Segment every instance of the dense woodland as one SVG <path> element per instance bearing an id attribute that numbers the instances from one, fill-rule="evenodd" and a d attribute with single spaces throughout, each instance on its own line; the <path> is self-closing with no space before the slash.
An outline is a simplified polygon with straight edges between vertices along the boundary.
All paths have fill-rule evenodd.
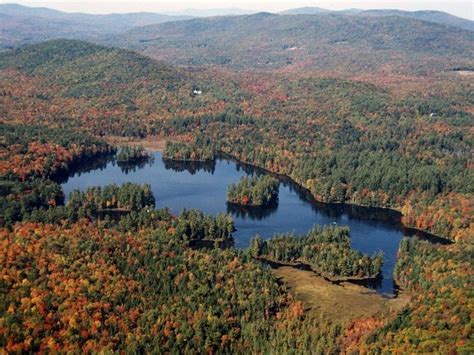
<path id="1" fill-rule="evenodd" d="M 243 177 L 236 183 L 229 186 L 227 192 L 227 202 L 247 206 L 264 206 L 273 204 L 277 201 L 278 197 L 279 181 L 276 179 L 268 175 L 261 175 L 263 176 Z"/>
<path id="2" fill-rule="evenodd" d="M 473 353 L 472 312 L 474 167 L 472 159 L 474 109 L 472 75 L 462 75 L 453 68 L 472 68 L 472 33 L 412 19 L 336 18 L 323 34 L 331 41 L 299 36 L 310 27 L 315 34 L 325 21 L 303 16 L 287 22 L 266 13 L 253 16 L 170 24 L 170 28 L 185 36 L 196 29 L 207 36 L 193 36 L 186 47 L 163 31 L 162 43 L 139 42 L 157 37 L 154 26 L 113 39 L 115 43 L 182 64 L 193 65 L 191 69 L 160 62 L 133 52 L 79 41 L 55 40 L 0 53 L 0 243 L 5 253 L 0 253 L 0 352 L 110 351 L 229 352 L 297 352 L 312 349 L 317 353 L 342 351 L 467 353 Z M 409 301 L 399 314 L 382 314 L 355 320 L 350 324 L 334 319 L 321 319 L 305 309 L 257 258 L 266 258 L 285 263 L 304 263 L 323 275 L 334 277 L 374 277 L 380 272 L 381 255 L 365 256 L 351 249 L 349 231 L 341 228 L 316 229 L 301 237 L 286 234 L 264 241 L 256 237 L 248 250 L 220 249 L 220 241 L 232 241 L 233 223 L 229 215 L 209 216 L 193 209 L 174 216 L 167 209 L 155 210 L 150 187 L 134 185 L 111 186 L 73 193 L 66 205 L 58 180 L 78 165 L 117 151 L 103 140 L 106 135 L 169 140 L 163 156 L 175 160 L 207 161 L 211 170 L 216 154 L 227 154 L 239 160 L 290 177 L 320 201 L 392 208 L 401 212 L 403 223 L 454 241 L 448 246 L 407 239 L 401 243 L 394 277 Z M 259 53 L 263 62 L 255 61 L 252 40 L 242 30 L 249 27 L 257 35 L 264 27 L 282 30 L 262 35 L 276 39 Z M 229 37 L 217 42 L 215 27 L 220 24 L 240 39 L 227 48 Z M 211 241 L 209 250 L 190 247 L 196 241 Z M 318 50 L 304 54 L 307 40 Z M 130 151 L 121 157 L 133 160 L 134 152 Z M 328 57 L 320 56 L 320 49 L 328 50 Z M 200 87 L 201 95 L 192 95 L 195 87 Z M 166 163 L 180 169 L 177 161 Z"/>
<path id="3" fill-rule="evenodd" d="M 303 311 L 300 304 L 292 300 L 276 282 L 269 271 L 247 257 L 232 250 L 222 251 L 215 249 L 210 252 L 194 251 L 181 244 L 166 224 L 157 229 L 141 231 L 132 235 L 81 222 L 68 228 L 58 226 L 27 223 L 17 225 L 12 232 L 5 230 L 0 231 L 2 248 L 9 251 L 0 256 L 2 278 L 0 316 L 0 346 L 10 352 L 33 351 L 98 351 L 107 349 L 114 351 L 169 351 L 194 352 L 253 351 L 273 347 L 265 338 L 275 338 L 277 349 L 292 343 L 291 334 L 285 335 L 281 328 L 297 326 Z"/>
<path id="4" fill-rule="evenodd" d="M 0 146 L 0 177 L 13 180 L 24 181 L 31 178 L 50 178 L 62 173 L 66 174 L 78 163 L 92 159 L 100 155 L 112 153 L 116 150 L 102 140 L 72 130 L 54 129 L 38 126 L 12 125 L 0 122 L 0 135 L 1 139 Z"/>
<path id="5" fill-rule="evenodd" d="M 472 323 L 472 313 L 474 309 L 472 300 L 473 278 L 473 256 L 474 250 L 471 244 L 467 245 L 457 244 L 446 246 L 434 245 L 428 242 L 415 239 L 404 239 L 401 243 L 395 273 L 399 285 L 413 294 L 413 299 L 405 309 L 394 319 L 368 336 L 366 346 L 359 343 L 350 345 L 354 349 L 379 353 L 385 351 L 411 352 L 415 349 L 420 352 L 427 353 L 437 352 L 442 353 L 455 352 L 459 354 L 471 354 L 474 350 Z M 356 323 L 351 329 L 357 329 Z"/>
<path id="6" fill-rule="evenodd" d="M 279 235 L 268 240 L 264 241 L 258 236 L 251 241 L 250 250 L 253 256 L 277 262 L 288 263 L 302 263 L 310 266 L 312 270 L 328 278 L 374 278 L 380 275 L 383 259 L 383 255 L 380 253 L 371 257 L 363 254 L 351 248 L 349 232 L 348 228 L 343 227 L 323 228 L 318 227 L 313 229 L 303 236 L 287 235 Z"/>
<path id="7" fill-rule="evenodd" d="M 142 185 L 127 183 L 120 186 L 114 184 L 103 187 L 92 187 L 83 192 L 79 190 L 74 190 L 70 195 L 67 204 L 68 208 L 78 211 L 82 209 L 95 211 L 106 210 L 113 210 L 136 211 L 147 207 L 154 208 L 155 204 L 155 200 L 149 184 Z"/>
<path id="8" fill-rule="evenodd" d="M 23 220 L 27 215 L 36 209 L 47 209 L 50 207 L 59 205 L 64 202 L 64 194 L 61 188 L 57 183 L 47 180 L 36 179 L 30 182 L 21 182 L 13 180 L 2 179 L 0 182 L 0 226 L 11 226 L 14 222 Z"/>

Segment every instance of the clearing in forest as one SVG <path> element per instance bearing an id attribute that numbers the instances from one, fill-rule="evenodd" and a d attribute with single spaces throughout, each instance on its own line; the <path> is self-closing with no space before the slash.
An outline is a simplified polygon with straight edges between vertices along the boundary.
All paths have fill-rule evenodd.
<path id="1" fill-rule="evenodd" d="M 313 315 L 320 317 L 350 321 L 362 317 L 369 317 L 367 316 L 386 314 L 401 310 L 409 301 L 409 297 L 405 294 L 401 294 L 396 298 L 387 298 L 375 292 L 364 287 L 346 282 L 339 285 L 334 284 L 317 275 L 311 271 L 302 270 L 287 266 L 282 266 L 273 270 L 274 274 L 285 283 L 292 295 L 298 300 L 302 301 L 306 309 Z"/>

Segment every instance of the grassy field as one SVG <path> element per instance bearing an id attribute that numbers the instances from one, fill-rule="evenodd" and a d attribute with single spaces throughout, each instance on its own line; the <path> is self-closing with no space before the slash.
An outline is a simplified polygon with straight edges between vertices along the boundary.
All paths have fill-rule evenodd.
<path id="1" fill-rule="evenodd" d="M 378 314 L 388 314 L 401 309 L 406 305 L 409 299 L 407 295 L 402 294 L 395 298 L 385 298 L 373 291 L 364 287 L 349 283 L 343 283 L 340 285 L 335 285 L 310 271 L 301 270 L 287 266 L 282 266 L 274 270 L 275 275 L 287 285 L 291 294 L 298 300 L 302 301 L 307 311 L 316 316 L 321 317 L 338 319 L 342 321 L 350 321 L 362 317 L 367 317 Z"/>

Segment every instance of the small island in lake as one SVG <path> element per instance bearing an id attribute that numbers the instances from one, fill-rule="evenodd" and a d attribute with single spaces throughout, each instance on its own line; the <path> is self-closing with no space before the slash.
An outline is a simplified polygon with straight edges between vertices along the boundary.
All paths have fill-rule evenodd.
<path id="1" fill-rule="evenodd" d="M 230 185 L 227 192 L 227 200 L 229 203 L 247 206 L 266 206 L 272 204 L 277 201 L 279 184 L 278 180 L 270 176 L 267 175 L 259 177 L 242 177 L 238 183 Z"/>
<path id="2" fill-rule="evenodd" d="M 209 162 L 214 161 L 215 157 L 214 151 L 210 145 L 204 144 L 188 144 L 180 142 L 171 142 L 167 141 L 163 156 L 164 159 L 179 161 Z"/>

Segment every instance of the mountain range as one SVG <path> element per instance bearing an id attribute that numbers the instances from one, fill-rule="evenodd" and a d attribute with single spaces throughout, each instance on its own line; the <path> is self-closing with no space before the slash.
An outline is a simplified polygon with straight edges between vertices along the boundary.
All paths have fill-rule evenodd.
<path id="1" fill-rule="evenodd" d="M 309 68 L 327 72 L 348 73 L 371 72 L 390 67 L 394 72 L 421 72 L 447 70 L 455 66 L 469 66 L 473 64 L 474 46 L 472 32 L 444 25 L 398 16 L 349 16 L 337 14 L 301 15 L 280 15 L 268 13 L 260 13 L 251 15 L 203 18 L 138 27 L 124 33 L 107 37 L 102 43 L 138 51 L 154 58 L 180 65 L 215 65 L 235 69 L 253 68 L 261 70 L 302 69 Z"/>
<path id="2" fill-rule="evenodd" d="M 79 39 L 103 43 L 112 36 L 117 36 L 133 29 L 135 34 L 141 31 L 137 27 L 180 21 L 191 20 L 196 17 L 221 17 L 225 14 L 229 17 L 244 18 L 236 21 L 246 22 L 249 15 L 255 15 L 252 11 L 235 8 L 202 10 L 190 9 L 177 12 L 157 13 L 146 12 L 100 15 L 81 13 L 68 13 L 46 8 L 35 8 L 14 4 L 0 4 L 0 49 L 6 49 L 46 40 L 60 38 Z M 289 15 L 296 16 L 306 15 L 329 16 L 328 19 L 333 19 L 335 15 L 344 16 L 349 23 L 357 22 L 356 18 L 365 19 L 369 17 L 381 18 L 386 17 L 395 17 L 395 21 L 406 24 L 403 20 L 407 18 L 449 26 L 474 32 L 474 22 L 439 11 L 418 11 L 414 12 L 395 10 L 360 10 L 354 9 L 339 11 L 333 11 L 312 7 L 307 7 L 284 11 L 273 16 L 282 16 L 281 21 L 302 23 L 302 19 L 288 18 Z M 208 21 L 225 23 L 230 21 L 216 18 Z M 192 21 L 187 27 L 192 27 L 197 23 Z M 144 32 L 149 32 L 150 28 L 145 28 Z"/>

